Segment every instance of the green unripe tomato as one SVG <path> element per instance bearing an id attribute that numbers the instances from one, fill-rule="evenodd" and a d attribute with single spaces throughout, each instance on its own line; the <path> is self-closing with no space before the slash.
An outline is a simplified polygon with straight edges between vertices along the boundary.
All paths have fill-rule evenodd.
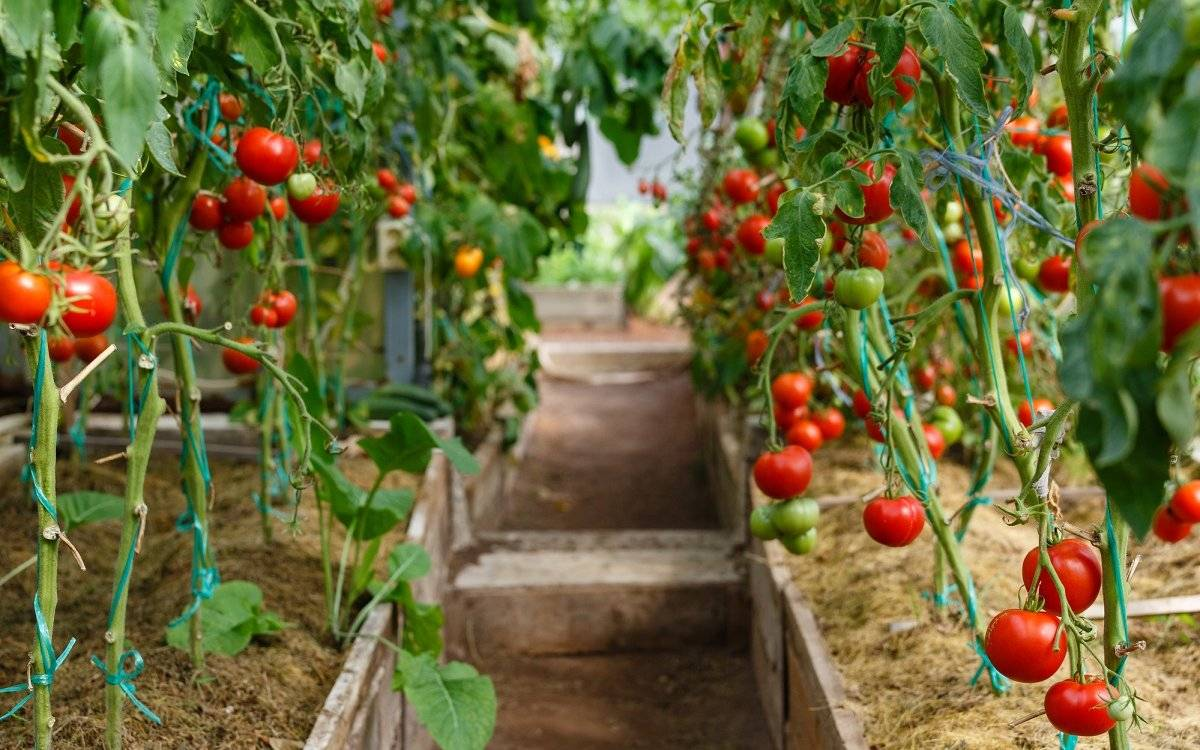
<path id="1" fill-rule="evenodd" d="M 98 232 L 105 237 L 113 237 L 125 230 L 128 226 L 132 215 L 132 210 L 127 201 L 120 195 L 115 193 L 108 196 L 93 209 Z"/>
<path id="2" fill-rule="evenodd" d="M 958 201 L 951 201 L 946 204 L 943 216 L 944 222 L 948 224 L 960 222 L 963 216 L 963 207 Z"/>
<path id="3" fill-rule="evenodd" d="M 840 271 L 835 278 L 834 295 L 837 302 L 847 308 L 857 310 L 865 309 L 877 301 L 884 288 L 884 275 L 872 266 Z"/>
<path id="4" fill-rule="evenodd" d="M 764 258 L 771 264 L 781 268 L 783 267 L 783 263 L 785 244 L 784 238 L 773 238 L 766 241 L 764 252 Z"/>
<path id="5" fill-rule="evenodd" d="M 997 311 L 1003 321 L 1010 322 L 1013 314 L 1019 315 L 1024 310 L 1024 298 L 1017 284 L 1013 284 L 1008 290 L 1002 287 L 998 290 L 997 299 Z"/>
<path id="6" fill-rule="evenodd" d="M 773 511 L 774 506 L 769 504 L 754 508 L 749 517 L 749 531 L 755 537 L 761 540 L 771 540 L 778 537 L 778 533 L 772 521 Z"/>
<path id="7" fill-rule="evenodd" d="M 316 177 L 311 173 L 307 173 L 295 172 L 287 179 L 287 191 L 289 196 L 296 200 L 305 200 L 315 192 L 317 185 Z"/>
<path id="8" fill-rule="evenodd" d="M 1037 259 L 1026 255 L 1022 255 L 1013 260 L 1013 269 L 1016 275 L 1023 280 L 1032 282 L 1037 280 L 1040 264 Z"/>
<path id="9" fill-rule="evenodd" d="M 947 243 L 952 243 L 956 242 L 964 237 L 962 226 L 959 223 L 955 222 L 954 223 L 950 223 L 942 227 L 943 234 L 944 238 Z"/>
<path id="10" fill-rule="evenodd" d="M 781 537 L 780 541 L 783 547 L 793 554 L 802 555 L 810 553 L 815 547 L 817 539 L 817 528 L 810 528 L 807 532 L 795 536 Z"/>
<path id="11" fill-rule="evenodd" d="M 947 446 L 953 445 L 961 439 L 964 429 L 962 420 L 958 413 L 950 406 L 938 405 L 931 410 L 928 422 L 942 433 Z"/>
<path id="12" fill-rule="evenodd" d="M 774 171 L 779 162 L 779 152 L 772 148 L 765 148 L 752 154 L 750 158 L 754 165 L 763 171 Z"/>
<path id="13" fill-rule="evenodd" d="M 762 121 L 756 118 L 743 118 L 736 127 L 734 136 L 735 140 L 747 154 L 755 154 L 764 149 L 767 145 L 769 138 L 768 130 Z"/>
<path id="14" fill-rule="evenodd" d="M 1125 722 L 1129 721 L 1134 717 L 1135 711 L 1134 701 L 1131 696 L 1125 695 L 1121 695 L 1107 704 L 1106 710 L 1110 719 L 1120 722 Z"/>
<path id="15" fill-rule="evenodd" d="M 771 521 L 775 529 L 781 537 L 793 537 L 803 534 L 815 526 L 819 517 L 819 508 L 815 500 L 795 498 L 775 505 L 771 514 Z"/>

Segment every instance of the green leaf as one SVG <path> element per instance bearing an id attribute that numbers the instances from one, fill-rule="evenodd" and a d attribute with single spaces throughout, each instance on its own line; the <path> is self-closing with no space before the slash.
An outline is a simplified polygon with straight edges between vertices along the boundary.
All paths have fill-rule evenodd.
<path id="1" fill-rule="evenodd" d="M 431 458 L 433 448 L 441 448 L 457 471 L 469 475 L 479 472 L 479 464 L 456 437 L 444 438 L 434 433 L 423 420 L 411 412 L 401 411 L 391 416 L 389 431 L 382 436 L 360 440 L 359 445 L 372 459 L 381 473 L 385 474 L 398 470 L 417 475 L 424 472 Z"/>
<path id="2" fill-rule="evenodd" d="M 1110 77 L 1105 80 L 1102 95 L 1105 103 L 1111 105 L 1117 116 L 1129 126 L 1136 142 L 1147 140 L 1158 120 L 1157 99 L 1185 48 L 1184 29 L 1189 27 L 1179 0 L 1159 0 L 1149 5 L 1132 40 L 1128 53 L 1123 55 L 1121 63 Z"/>
<path id="3" fill-rule="evenodd" d="M 82 11 L 83 4 L 77 0 L 54 0 L 55 34 L 59 44 L 64 51 L 74 44 L 78 36 L 78 26 Z"/>
<path id="4" fill-rule="evenodd" d="M 892 16 L 881 16 L 873 21 L 869 27 L 868 36 L 874 44 L 878 60 L 877 67 L 883 71 L 892 71 L 896 66 L 903 51 L 905 40 L 904 26 Z"/>
<path id="5" fill-rule="evenodd" d="M 363 497 L 364 508 L 359 515 L 359 522 L 355 529 L 355 538 L 362 540 L 371 540 L 381 537 L 407 517 L 413 506 L 415 495 L 411 489 L 384 489 L 380 488 L 368 507 Z M 348 519 L 338 519 L 348 526 Z"/>
<path id="6" fill-rule="evenodd" d="M 278 29 L 277 23 L 268 25 L 259 15 L 239 7 L 238 11 L 234 14 L 236 19 L 230 28 L 233 43 L 236 48 L 241 51 L 247 63 L 257 75 L 264 76 L 283 63 L 272 36 L 272 29 Z"/>
<path id="7" fill-rule="evenodd" d="M 819 107 L 824 100 L 824 88 L 828 72 L 826 62 L 805 53 L 796 57 L 789 71 L 781 96 L 781 105 L 786 102 L 801 124 L 807 127 L 811 125 Z"/>
<path id="8" fill-rule="evenodd" d="M 57 494 L 56 503 L 60 524 L 66 529 L 71 530 L 86 524 L 121 519 L 124 509 L 124 499 L 112 494 L 93 491 L 75 491 Z"/>
<path id="9" fill-rule="evenodd" d="M 144 146 L 148 123 L 152 122 L 159 95 L 157 71 L 147 50 L 141 45 L 126 39 L 109 49 L 100 65 L 100 79 L 103 98 L 101 105 L 109 141 L 123 162 L 131 169 L 137 164 Z"/>
<path id="10" fill-rule="evenodd" d="M 45 0 L 7 0 L 0 8 L 0 22 L 7 22 L 17 41 L 24 49 L 12 50 L 13 54 L 20 55 L 26 51 L 36 49 L 39 44 L 39 37 L 53 19 L 47 6 Z"/>
<path id="11" fill-rule="evenodd" d="M 959 97 L 975 115 L 990 121 L 992 115 L 985 101 L 981 73 L 986 65 L 987 59 L 978 36 L 971 28 L 950 6 L 938 0 L 934 5 L 925 7 L 918 18 L 919 27 L 930 46 L 938 52 L 955 84 L 954 88 Z"/>
<path id="12" fill-rule="evenodd" d="M 361 60 L 355 59 L 338 65 L 335 72 L 335 80 L 339 93 L 347 103 L 349 113 L 354 114 L 361 113 L 365 101 L 368 72 Z"/>
<path id="13" fill-rule="evenodd" d="M 394 689 L 402 689 L 406 698 L 413 707 L 420 721 L 443 750 L 481 750 L 486 747 L 494 732 L 496 711 L 496 695 L 491 679 L 481 675 L 471 666 L 460 662 L 438 665 L 431 654 L 413 655 L 403 650 L 399 655 L 393 685 Z"/>
<path id="14" fill-rule="evenodd" d="M 720 48 L 719 40 L 713 37 L 706 47 L 703 58 L 703 64 L 696 69 L 695 79 L 699 96 L 701 120 L 701 127 L 706 130 L 710 127 L 723 100 L 724 90 L 722 86 Z"/>
<path id="15" fill-rule="evenodd" d="M 815 276 L 815 268 L 820 256 L 820 248 L 826 229 L 824 222 L 817 210 L 819 196 L 803 189 L 795 189 L 781 196 L 778 211 L 771 223 L 762 233 L 768 239 L 783 238 L 785 242 L 784 255 L 784 268 L 790 294 L 794 300 L 803 299 L 807 294 Z"/>
<path id="16" fill-rule="evenodd" d="M 1015 68 L 1017 74 L 1015 78 L 1018 85 L 1016 96 L 1020 109 L 1025 107 L 1037 76 L 1035 57 L 1031 41 L 1022 22 L 1024 11 L 1014 6 L 1005 5 L 1003 17 L 1004 32 L 1006 44 L 1000 45 L 1001 51 L 1011 68 Z"/>
<path id="17" fill-rule="evenodd" d="M 1195 327 L 1175 343 L 1169 363 L 1157 386 L 1156 410 L 1159 419 L 1177 446 L 1188 446 L 1196 435 L 1197 422 L 1196 399 L 1193 392 L 1191 374 L 1195 358 L 1200 352 L 1200 327 Z"/>
<path id="18" fill-rule="evenodd" d="M 844 46 L 855 26 L 855 22 L 851 20 L 845 20 L 828 30 L 813 42 L 809 49 L 809 53 L 815 58 L 823 58 L 831 56 L 839 52 Z"/>
<path id="19" fill-rule="evenodd" d="M 159 65 L 166 71 L 173 71 L 186 74 L 193 45 L 200 6 L 200 0 L 161 0 L 161 7 L 155 41 L 157 48 Z"/>
<path id="20" fill-rule="evenodd" d="M 65 191 L 59 167 L 31 159 L 23 188 L 19 191 L 13 192 L 9 201 L 9 210 L 15 224 L 20 231 L 30 238 L 40 238 L 49 228 L 51 222 L 65 200 Z"/>
<path id="21" fill-rule="evenodd" d="M 444 614 L 442 608 L 436 604 L 417 602 L 412 597 L 411 586 L 405 584 L 401 597 L 403 605 L 404 617 L 402 637 L 402 647 L 407 651 L 414 654 L 428 653 L 436 657 L 442 653 L 444 646 L 442 631 L 444 623 Z"/>
<path id="22" fill-rule="evenodd" d="M 921 197 L 921 189 L 923 170 L 919 155 L 910 151 L 898 151 L 899 164 L 890 189 L 890 197 L 892 204 L 927 249 L 933 250 L 935 246 L 926 206 Z"/>
<path id="23" fill-rule="evenodd" d="M 325 403 L 317 374 L 311 363 L 303 354 L 295 353 L 288 359 L 286 371 L 300 382 L 303 387 L 302 396 L 306 409 L 313 418 L 318 420 L 325 415 Z M 315 443 L 319 445 L 325 440 L 324 433 L 319 433 L 323 437 Z"/>
<path id="24" fill-rule="evenodd" d="M 103 5 L 89 10 L 84 22 L 84 34 L 82 47 L 84 64 L 83 79 L 89 89 L 98 91 L 102 78 L 102 64 L 110 51 L 122 44 L 128 43 L 127 35 L 120 16 Z"/>
<path id="25" fill-rule="evenodd" d="M 202 648 L 205 653 L 215 653 L 227 656 L 235 656 L 246 648 L 254 636 L 274 633 L 288 625 L 274 614 L 263 611 L 263 595 L 257 585 L 247 581 L 228 581 L 220 584 L 214 591 L 212 597 L 202 602 L 198 615 L 201 619 L 203 634 Z M 186 620 L 166 630 L 166 639 L 168 644 L 185 652 L 189 650 L 189 626 Z"/>
<path id="26" fill-rule="evenodd" d="M 406 542 L 396 545 L 389 554 L 387 562 L 389 574 L 389 578 L 395 577 L 400 581 L 412 581 L 423 577 L 429 573 L 432 563 L 426 550 L 418 544 Z"/>

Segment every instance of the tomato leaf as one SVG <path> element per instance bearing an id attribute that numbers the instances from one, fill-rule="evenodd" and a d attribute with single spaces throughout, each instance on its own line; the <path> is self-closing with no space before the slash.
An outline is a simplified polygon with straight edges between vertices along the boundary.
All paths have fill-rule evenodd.
<path id="1" fill-rule="evenodd" d="M 105 130 L 113 148 L 130 170 L 134 169 L 141 155 L 145 143 L 147 124 L 153 121 L 159 93 L 157 71 L 145 46 L 130 39 L 123 39 L 105 53 L 99 69 Z"/>
<path id="2" fill-rule="evenodd" d="M 699 94 L 701 121 L 702 128 L 709 129 L 721 104 L 724 93 L 721 83 L 721 64 L 718 38 L 712 38 L 704 51 L 703 64 L 695 70 L 695 80 Z"/>
<path id="3" fill-rule="evenodd" d="M 805 54 L 796 57 L 790 69 L 781 94 L 781 107 L 787 106 L 803 126 L 811 124 L 822 101 L 827 72 L 827 67 L 824 61 Z M 779 121 L 784 122 L 786 118 L 780 116 Z"/>
<path id="4" fill-rule="evenodd" d="M 815 276 L 815 268 L 820 256 L 820 248 L 826 229 L 824 222 L 817 210 L 819 196 L 802 189 L 788 191 L 780 198 L 779 209 L 773 220 L 762 233 L 768 239 L 783 238 L 785 243 L 784 252 L 784 268 L 790 294 L 794 300 L 800 300 L 807 294 Z"/>
<path id="5" fill-rule="evenodd" d="M 1160 117 L 1157 99 L 1184 49 L 1183 30 L 1188 26 L 1179 0 L 1160 0 L 1148 6 L 1130 46 L 1113 75 L 1105 79 L 1102 96 L 1106 104 L 1111 105 L 1116 115 L 1125 122 L 1137 142 L 1147 140 Z"/>
<path id="6" fill-rule="evenodd" d="M 1024 108 L 1029 97 L 1037 74 L 1035 68 L 1036 66 L 1032 43 L 1022 23 L 1023 11 L 1013 6 L 1005 5 L 1003 17 L 1004 32 L 1006 44 L 1000 46 L 1002 54 L 1016 70 L 1015 78 L 1018 86 L 1015 96 L 1018 103 L 1017 112 Z"/>
<path id="7" fill-rule="evenodd" d="M 955 82 L 954 89 L 959 97 L 973 113 L 989 121 L 992 116 L 985 99 L 981 71 L 985 68 L 987 60 L 978 35 L 949 5 L 938 0 L 934 5 L 925 7 L 918 19 L 919 28 L 931 47 L 938 52 L 945 65 L 946 71 Z"/>
<path id="8" fill-rule="evenodd" d="M 922 244 L 930 251 L 935 247 L 926 206 L 921 197 L 921 178 L 923 170 L 919 156 L 909 151 L 898 151 L 899 163 L 890 190 L 890 198 L 893 205 L 907 224 L 916 232 Z"/>
<path id="9" fill-rule="evenodd" d="M 19 56 L 38 47 L 40 35 L 52 19 L 45 0 L 7 0 L 4 4 L 3 12 L 0 21 L 11 30 L 11 34 L 6 34 L 5 45 L 15 43 L 21 47 L 10 51 Z"/>
<path id="10" fill-rule="evenodd" d="M 19 230 L 29 237 L 38 238 L 49 228 L 51 222 L 66 198 L 60 170 L 57 166 L 36 160 L 31 160 L 25 176 L 24 184 L 21 190 L 11 193 L 8 207 L 14 222 Z"/>
<path id="11" fill-rule="evenodd" d="M 877 68 L 888 73 L 895 68 L 903 51 L 905 40 L 905 32 L 902 24 L 892 16 L 882 16 L 872 21 L 867 34 L 874 44 L 878 60 Z"/>
<path id="12" fill-rule="evenodd" d="M 197 20 L 200 9 L 200 0 L 171 0 L 163 3 L 155 38 L 158 62 L 162 70 L 186 74 L 195 36 Z"/>
<path id="13" fill-rule="evenodd" d="M 809 49 L 809 53 L 815 58 L 823 58 L 831 56 L 839 52 L 844 46 L 855 26 L 855 22 L 851 20 L 845 20 L 828 30 L 813 42 Z"/>

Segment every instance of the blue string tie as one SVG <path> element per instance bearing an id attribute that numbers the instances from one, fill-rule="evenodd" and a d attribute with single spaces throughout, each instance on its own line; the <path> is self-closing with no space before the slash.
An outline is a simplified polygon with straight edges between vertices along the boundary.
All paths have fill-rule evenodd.
<path id="1" fill-rule="evenodd" d="M 161 718 L 136 696 L 136 689 L 133 680 L 141 674 L 144 669 L 144 661 L 138 649 L 131 649 L 122 653 L 119 658 L 119 665 L 116 672 L 109 672 L 103 661 L 98 656 L 92 656 L 91 663 L 103 673 L 106 684 L 116 686 L 120 689 L 135 707 L 148 719 L 158 725 L 162 724 Z M 126 669 L 127 663 L 132 663 L 132 668 Z"/>

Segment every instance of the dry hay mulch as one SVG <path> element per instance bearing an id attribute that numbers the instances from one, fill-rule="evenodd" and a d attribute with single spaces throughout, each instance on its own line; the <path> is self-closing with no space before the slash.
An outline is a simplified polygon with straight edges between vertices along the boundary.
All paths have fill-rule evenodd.
<path id="1" fill-rule="evenodd" d="M 932 584 L 933 538 L 927 529 L 910 547 L 895 549 L 876 544 L 862 531 L 860 503 L 823 510 L 819 525 L 819 544 L 810 556 L 789 558 L 797 586 L 808 596 L 834 659 L 843 674 L 850 706 L 860 716 L 869 744 L 877 750 L 968 750 L 1058 748 L 1057 732 L 1041 717 L 1009 730 L 1007 723 L 1041 709 L 1047 683 L 1037 685 L 1015 684 L 1003 697 L 994 697 L 983 684 L 972 687 L 967 682 L 980 663 L 958 618 L 937 615 L 927 598 Z M 1130 656 L 1125 673 L 1140 696 L 1139 711 L 1151 724 L 1131 734 L 1132 745 L 1160 750 L 1192 750 L 1200 745 L 1200 712 L 1193 709 L 1200 694 L 1196 681 L 1200 650 L 1200 628 L 1191 616 L 1130 619 L 1131 641 L 1146 640 L 1147 651 Z M 980 616 L 985 621 L 1001 609 L 1017 606 L 1022 556 L 1037 543 L 1033 526 L 1008 527 L 996 509 L 983 507 L 976 510 L 964 542 L 964 553 L 978 589 Z M 1143 555 L 1128 592 L 1129 600 L 1196 593 L 1200 590 L 1194 539 L 1169 546 L 1154 540 L 1132 545 L 1131 555 Z M 867 493 L 883 483 L 865 439 L 831 445 L 814 456 L 814 477 L 808 496 Z M 941 496 L 949 514 L 964 502 L 971 475 L 964 467 L 945 461 L 938 465 Z M 1094 498 L 1064 505 L 1064 516 L 1081 528 L 1097 528 L 1103 521 L 1102 504 Z M 1017 476 L 1009 465 L 998 465 L 991 487 L 1018 487 Z M 1106 737 L 1079 739 L 1079 749 L 1108 748 Z M 916 621 L 914 629 L 891 633 L 890 624 Z M 1066 677 L 1066 664 L 1056 679 Z"/>
<path id="2" fill-rule="evenodd" d="M 300 533 L 294 536 L 276 520 L 273 543 L 263 544 L 260 516 L 250 498 L 260 482 L 256 465 L 215 461 L 211 538 L 222 581 L 249 580 L 262 588 L 265 606 L 291 625 L 277 635 L 259 638 L 235 658 L 209 654 L 203 675 L 194 674 L 188 655 L 165 644 L 165 625 L 181 613 L 190 601 L 191 536 L 174 530 L 174 520 L 184 508 L 175 457 L 155 455 L 145 492 L 150 512 L 141 553 L 136 559 L 130 586 L 127 639 L 141 651 L 147 667 L 135 681 L 138 697 L 163 719 L 163 727 L 154 726 L 126 701 L 123 732 L 126 746 L 140 748 L 200 748 L 301 747 L 346 657 L 326 634 L 318 533 L 312 495 L 306 492 L 302 501 Z M 70 636 L 79 640 L 67 661 L 57 673 L 52 696 L 56 746 L 66 748 L 103 747 L 104 719 L 103 676 L 89 661 L 93 654 L 104 656 L 103 638 L 120 527 L 114 521 L 84 526 L 69 535 L 89 566 L 81 573 L 65 549 L 60 557 L 59 594 L 54 640 L 60 650 Z M 7 685 L 24 678 L 33 635 L 32 602 L 35 580 L 31 568 L 0 588 L 0 681 Z M 35 518 L 27 487 L 13 477 L 0 492 L 0 572 L 10 570 L 32 554 Z M 57 491 L 94 490 L 123 495 L 125 474 L 116 466 L 76 465 L 60 460 Z M 32 705 L 27 705 L 19 715 L 0 724 L 0 748 L 29 747 L 32 737 Z M 359 483 L 374 477 L 369 462 L 358 458 L 342 468 Z"/>

